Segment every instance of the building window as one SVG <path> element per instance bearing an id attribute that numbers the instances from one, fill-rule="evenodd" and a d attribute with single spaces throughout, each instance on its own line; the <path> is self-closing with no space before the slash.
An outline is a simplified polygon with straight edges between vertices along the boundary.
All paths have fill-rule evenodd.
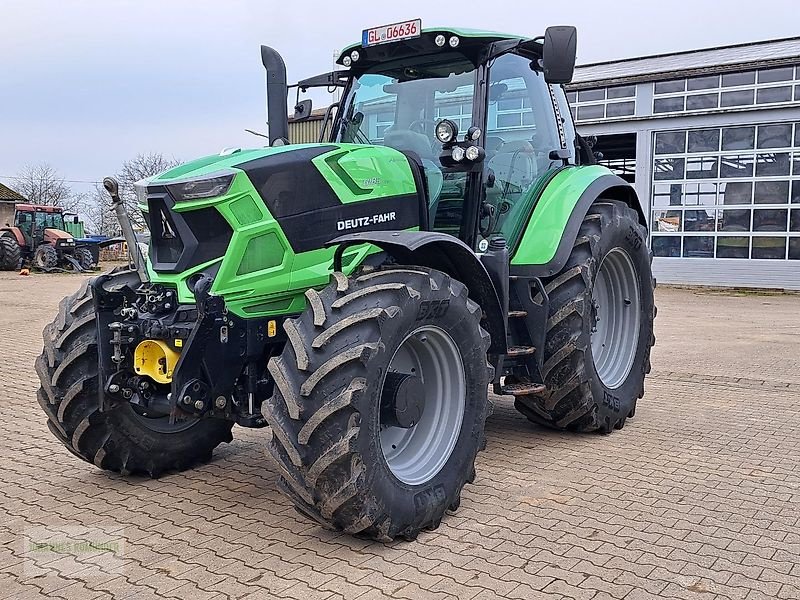
<path id="1" fill-rule="evenodd" d="M 752 71 L 731 73 L 667 81 L 653 82 L 653 114 L 661 114 L 711 110 L 719 108 L 729 108 L 788 103 L 800 101 L 800 85 L 791 85 L 796 81 L 800 81 L 800 69 L 789 66 Z"/>
<path id="2" fill-rule="evenodd" d="M 384 138 L 385 131 L 394 124 L 395 116 L 393 112 L 385 111 L 383 112 L 379 112 L 375 114 L 375 133 L 374 138 L 376 141 Z"/>
<path id="3" fill-rule="evenodd" d="M 655 257 L 739 259 L 800 260 L 800 123 L 768 123 L 751 126 L 664 131 L 654 132 L 653 149 L 652 204 L 650 219 L 651 246 Z M 769 79 L 787 76 L 778 73 L 769 75 Z"/>
<path id="4" fill-rule="evenodd" d="M 436 106 L 435 117 L 436 121 L 446 118 L 456 123 L 460 132 L 466 132 L 472 124 L 472 104 L 471 100 L 464 102 L 465 101 L 456 102 L 450 101 L 446 103 L 438 104 L 441 101 L 437 93 L 435 101 L 438 105 Z"/>
<path id="5" fill-rule="evenodd" d="M 567 97 L 574 117 L 577 122 L 622 118 L 635 115 L 636 93 L 636 85 L 628 85 L 605 88 L 590 89 L 568 92 Z"/>
<path id="6" fill-rule="evenodd" d="M 532 110 L 529 95 L 523 90 L 526 95 L 499 100 L 497 103 L 496 116 L 496 129 L 529 128 L 533 127 L 534 123 Z"/>

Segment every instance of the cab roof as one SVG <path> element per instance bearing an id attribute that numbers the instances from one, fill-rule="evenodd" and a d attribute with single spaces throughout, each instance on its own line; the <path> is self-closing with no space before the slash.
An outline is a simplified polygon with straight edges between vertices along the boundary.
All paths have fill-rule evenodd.
<path id="1" fill-rule="evenodd" d="M 383 55 L 388 55 L 387 49 L 402 45 L 421 46 L 431 46 L 430 48 L 422 47 L 417 49 L 423 51 L 428 50 L 433 53 L 440 49 L 432 43 L 437 34 L 444 34 L 447 38 L 454 35 L 470 42 L 470 46 L 481 47 L 497 41 L 506 40 L 515 40 L 524 41 L 532 38 L 511 34 L 478 29 L 443 27 L 422 28 L 420 37 L 396 41 L 364 48 L 361 42 L 351 44 L 342 51 L 336 62 L 342 65 L 342 59 L 354 50 L 359 50 L 360 53 L 377 54 L 372 62 L 378 62 Z M 427 40 L 431 44 L 424 44 Z"/>

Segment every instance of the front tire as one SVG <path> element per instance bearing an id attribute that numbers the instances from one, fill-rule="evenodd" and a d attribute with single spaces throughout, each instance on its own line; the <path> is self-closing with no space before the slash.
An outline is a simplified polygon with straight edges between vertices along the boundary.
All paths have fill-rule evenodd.
<path id="1" fill-rule="evenodd" d="M 99 412 L 98 402 L 100 381 L 97 350 L 97 328 L 90 284 L 88 279 L 77 292 L 61 301 L 57 318 L 43 330 L 44 350 L 34 363 L 41 385 L 37 395 L 39 403 L 47 415 L 49 429 L 74 455 L 103 469 L 128 474 L 145 474 L 155 478 L 167 471 L 179 471 L 210 459 L 213 449 L 222 442 L 230 442 L 232 423 L 218 419 L 202 419 L 169 427 L 162 419 L 149 419 L 137 413 L 129 403 L 122 403 L 107 411 Z M 121 277 L 129 274 L 123 271 L 111 276 Z"/>
<path id="2" fill-rule="evenodd" d="M 36 248 L 33 258 L 33 262 L 39 269 L 46 270 L 52 269 L 58 266 L 58 254 L 55 248 L 49 244 L 42 244 Z"/>
<path id="3" fill-rule="evenodd" d="M 592 205 L 583 221 L 569 259 L 560 273 L 544 282 L 550 300 L 543 368 L 545 391 L 540 394 L 516 397 L 515 407 L 533 422 L 557 429 L 610 432 L 623 427 L 627 418 L 633 417 L 637 400 L 644 395 L 644 378 L 650 371 L 650 351 L 654 343 L 653 320 L 656 314 L 650 252 L 646 244 L 646 229 L 639 223 L 637 213 L 622 202 L 602 199 Z"/>
<path id="4" fill-rule="evenodd" d="M 95 267 L 94 259 L 91 252 L 88 248 L 81 247 L 75 249 L 74 256 L 81 268 L 85 271 L 89 271 Z"/>
<path id="5" fill-rule="evenodd" d="M 485 446 L 484 425 L 489 408 L 488 395 L 489 367 L 485 358 L 490 336 L 480 327 L 481 308 L 469 299 L 465 286 L 441 272 L 414 266 L 382 269 L 349 279 L 337 272 L 331 285 L 320 292 L 307 291 L 308 306 L 303 315 L 285 322 L 288 341 L 282 355 L 269 361 L 269 370 L 275 382 L 275 394 L 261 406 L 273 434 L 267 447 L 281 474 L 281 488 L 300 511 L 326 527 L 381 540 L 416 537 L 421 530 L 437 527 L 447 509 L 457 509 L 463 485 L 474 479 L 475 454 Z M 416 397 L 425 399 L 413 407 Z"/>

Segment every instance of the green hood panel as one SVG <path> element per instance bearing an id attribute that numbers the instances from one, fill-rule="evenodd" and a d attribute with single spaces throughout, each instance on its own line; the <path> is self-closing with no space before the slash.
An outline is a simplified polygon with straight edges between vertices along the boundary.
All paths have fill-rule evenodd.
<path id="1" fill-rule="evenodd" d="M 238 151 L 222 156 L 208 156 L 170 169 L 150 181 L 154 194 L 164 195 L 162 186 L 227 170 L 236 174 L 227 193 L 216 197 L 177 202 L 170 210 L 175 218 L 183 218 L 197 211 L 217 211 L 231 228 L 232 234 L 224 256 L 186 269 L 179 273 L 156 271 L 148 264 L 152 282 L 177 287 L 179 303 L 194 303 L 194 297 L 188 286 L 190 277 L 205 272 L 215 278 L 211 292 L 223 297 L 229 310 L 244 318 L 279 315 L 303 310 L 305 289 L 327 285 L 332 271 L 333 249 L 322 248 L 321 244 L 301 246 L 322 232 L 327 240 L 348 231 L 337 231 L 337 220 L 349 229 L 354 215 L 366 219 L 392 214 L 384 228 L 417 228 L 410 222 L 400 217 L 411 213 L 418 224 L 417 185 L 407 157 L 397 150 L 383 146 L 348 144 L 304 144 Z M 351 273 L 368 255 L 378 250 L 368 244 L 348 249 L 343 259 L 344 273 Z M 205 231 L 193 231 L 200 245 Z M 322 208 L 333 214 L 333 218 L 322 219 Z M 302 168 L 319 174 L 297 175 Z M 288 154 L 304 150 L 295 161 Z M 370 224 L 366 229 L 381 228 Z"/>
<path id="2" fill-rule="evenodd" d="M 210 174 L 223 169 L 233 168 L 245 162 L 302 148 L 318 146 L 320 144 L 299 144 L 238 150 L 225 154 L 220 153 L 199 158 L 177 166 L 162 173 L 152 179 L 152 183 L 166 184 L 182 179 Z"/>

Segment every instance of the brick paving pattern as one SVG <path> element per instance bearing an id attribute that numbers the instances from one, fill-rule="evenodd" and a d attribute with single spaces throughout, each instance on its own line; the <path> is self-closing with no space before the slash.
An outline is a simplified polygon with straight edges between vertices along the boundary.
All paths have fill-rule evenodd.
<path id="1" fill-rule="evenodd" d="M 800 598 L 800 433 L 796 425 L 800 396 L 800 295 L 729 294 L 694 290 L 660 289 L 654 369 L 635 419 L 610 436 L 562 434 L 529 425 L 506 399 L 495 398 L 497 408 L 488 423 L 488 449 L 479 457 L 477 482 L 465 489 L 460 510 L 416 542 L 374 543 L 328 532 L 300 517 L 275 488 L 276 474 L 263 453 L 264 432 L 235 429 L 235 442 L 220 448 L 211 464 L 156 480 L 124 479 L 77 460 L 50 434 L 35 399 L 37 381 L 32 364 L 41 347 L 40 329 L 53 317 L 59 299 L 79 286 L 80 276 L 37 275 L 26 278 L 2 272 L 0 282 L 0 599 L 40 598 L 239 598 L 356 599 L 402 598 L 639 600 L 654 598 L 755 600 Z M 32 542 L 58 539 L 113 544 L 113 551 L 99 547 L 35 551 Z"/>

